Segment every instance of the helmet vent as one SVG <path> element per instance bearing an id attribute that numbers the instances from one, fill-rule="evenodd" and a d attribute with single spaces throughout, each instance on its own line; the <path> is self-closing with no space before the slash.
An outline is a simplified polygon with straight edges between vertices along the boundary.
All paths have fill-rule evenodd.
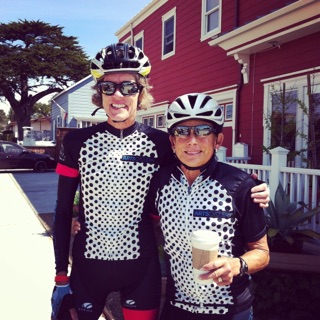
<path id="1" fill-rule="evenodd" d="M 213 112 L 211 111 L 205 111 L 207 112 L 197 113 L 198 118 L 199 117 L 208 117 L 212 116 Z"/>
<path id="2" fill-rule="evenodd" d="M 117 58 L 121 58 L 120 59 L 124 58 L 124 51 L 122 49 L 118 49 L 116 52 L 116 53 Z"/>
<path id="3" fill-rule="evenodd" d="M 212 99 L 211 97 L 207 96 L 203 99 L 203 100 L 199 108 L 200 109 L 201 109 L 206 106 L 207 102 Z"/>
<path id="4" fill-rule="evenodd" d="M 175 113 L 174 114 L 174 118 L 178 119 L 180 118 L 184 118 L 187 116 L 185 114 Z"/>
<path id="5" fill-rule="evenodd" d="M 176 101 L 179 105 L 181 109 L 186 110 L 185 106 L 181 99 L 179 98 L 177 99 L 176 100 Z"/>
<path id="6" fill-rule="evenodd" d="M 198 96 L 196 95 L 188 95 L 188 98 L 190 105 L 192 108 L 192 110 L 195 106 L 196 101 Z"/>

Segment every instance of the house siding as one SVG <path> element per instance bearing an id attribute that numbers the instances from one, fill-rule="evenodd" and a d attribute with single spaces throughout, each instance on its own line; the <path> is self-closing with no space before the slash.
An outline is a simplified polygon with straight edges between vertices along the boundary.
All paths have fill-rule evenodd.
<path id="1" fill-rule="evenodd" d="M 152 63 L 151 82 L 154 87 L 153 93 L 156 102 L 169 101 L 173 100 L 178 96 L 187 92 L 202 91 L 207 91 L 239 82 L 239 66 L 234 61 L 233 57 L 226 57 L 225 52 L 219 47 L 213 48 L 209 46 L 207 42 L 200 42 L 201 32 L 201 7 L 197 1 L 189 2 L 186 7 L 185 1 L 169 1 L 155 12 L 145 21 L 139 25 L 137 32 L 143 29 L 145 33 L 145 45 L 144 50 Z M 173 7 L 177 7 L 176 16 L 176 54 L 160 62 L 162 46 L 162 15 L 170 11 Z M 226 70 L 229 77 L 226 78 Z"/>
<path id="2" fill-rule="evenodd" d="M 299 0 L 290 0 L 292 1 L 284 0 L 270 0 L 266 1 L 262 0 L 258 1 L 254 0 L 249 0 L 243 1 L 239 1 L 239 26 L 243 26 L 264 16 L 298 1 Z M 233 3 L 236 1 L 226 1 L 229 3 Z"/>
<path id="3" fill-rule="evenodd" d="M 264 139 L 264 85 L 261 80 L 319 67 L 320 59 L 318 54 L 320 47 L 320 34 L 316 33 L 285 43 L 280 43 L 280 49 L 276 46 L 267 50 L 259 50 L 250 54 L 250 66 L 248 76 L 248 83 L 243 83 L 242 65 L 218 45 L 214 46 L 209 45 L 211 38 L 201 42 L 201 12 L 202 1 L 169 0 L 139 23 L 135 23 L 134 18 L 129 22 L 134 25 L 133 34 L 144 31 L 144 50 L 153 65 L 150 78 L 156 103 L 170 102 L 180 95 L 189 92 L 207 92 L 215 96 L 218 92 L 232 88 L 239 90 L 234 100 L 222 102 L 233 102 L 237 117 L 227 123 L 224 130 L 225 138 L 224 144 L 227 148 L 227 156 L 232 156 L 233 146 L 236 142 L 248 143 L 248 151 L 253 163 L 262 163 L 262 147 Z M 300 1 L 276 0 L 265 1 L 247 0 L 227 0 L 222 2 L 222 20 L 220 37 L 276 11 L 291 5 Z M 161 61 L 162 39 L 162 16 L 176 6 L 176 42 L 175 55 Z M 126 40 L 130 35 L 129 33 L 119 39 L 121 41 Z M 267 34 L 261 34 L 262 38 Z M 153 1 L 150 6 L 154 5 Z"/>
<path id="4" fill-rule="evenodd" d="M 89 77 L 79 88 L 75 87 L 69 94 L 69 120 L 71 121 L 72 118 L 89 116 L 93 112 L 96 107 L 92 104 L 91 99 L 93 92 L 94 91 L 90 88 L 94 85 L 94 81 L 90 78 Z"/>

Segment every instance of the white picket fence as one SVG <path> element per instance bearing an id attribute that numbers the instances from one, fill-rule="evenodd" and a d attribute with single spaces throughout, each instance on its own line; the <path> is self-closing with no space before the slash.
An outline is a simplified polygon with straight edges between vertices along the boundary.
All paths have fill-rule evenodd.
<path id="1" fill-rule="evenodd" d="M 268 183 L 269 184 L 271 199 L 274 199 L 275 192 L 280 181 L 284 189 L 289 193 L 291 202 L 302 201 L 308 205 L 311 210 L 320 204 L 320 170 L 287 167 L 287 155 L 289 151 L 283 148 L 279 147 L 270 151 L 271 153 L 271 166 L 241 163 L 238 159 L 234 160 L 234 158 L 226 158 L 223 148 L 218 155 L 219 160 L 227 162 L 249 173 L 256 173 L 260 179 Z M 307 227 L 315 231 L 320 232 L 320 211 L 319 209 L 317 215 L 313 217 Z M 247 162 L 245 158 L 243 162 Z"/>

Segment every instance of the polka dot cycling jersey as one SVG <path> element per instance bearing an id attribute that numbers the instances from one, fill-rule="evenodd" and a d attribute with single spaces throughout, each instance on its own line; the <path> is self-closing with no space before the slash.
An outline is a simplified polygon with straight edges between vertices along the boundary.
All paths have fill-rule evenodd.
<path id="1" fill-rule="evenodd" d="M 214 160 L 190 187 L 185 177 L 181 170 L 173 166 L 161 169 L 154 177 L 151 183 L 147 199 L 145 210 L 149 212 L 160 216 L 161 226 L 165 240 L 164 248 L 169 266 L 167 296 L 173 305 L 190 312 L 209 314 L 230 314 L 239 312 L 239 306 L 245 310 L 252 303 L 252 294 L 249 287 L 249 276 L 235 277 L 232 284 L 228 286 L 218 286 L 214 283 L 207 285 L 199 285 L 195 283 L 193 278 L 192 255 L 190 236 L 192 231 L 202 229 L 218 232 L 222 240 L 219 246 L 219 256 L 237 257 L 244 253 L 247 242 L 253 242 L 262 238 L 266 232 L 263 210 L 251 200 L 251 188 L 256 185 L 255 181 L 246 173 L 234 167 Z"/>
<path id="2" fill-rule="evenodd" d="M 160 166 L 172 161 L 172 154 L 167 133 L 136 123 L 131 127 L 120 131 L 106 123 L 103 123 L 92 127 L 73 131 L 65 135 L 56 172 L 71 179 L 79 177 L 81 189 L 81 197 L 79 211 L 79 220 L 81 224 L 81 232 L 76 236 L 73 252 L 75 256 L 93 259 L 110 260 L 120 260 L 135 259 L 142 255 L 150 254 L 147 249 L 153 247 L 153 231 L 150 225 L 149 216 L 142 217 L 143 206 L 151 178 Z M 62 194 L 63 198 L 58 200 L 57 211 L 61 210 L 68 194 Z M 65 250 L 59 247 L 55 250 Z"/>

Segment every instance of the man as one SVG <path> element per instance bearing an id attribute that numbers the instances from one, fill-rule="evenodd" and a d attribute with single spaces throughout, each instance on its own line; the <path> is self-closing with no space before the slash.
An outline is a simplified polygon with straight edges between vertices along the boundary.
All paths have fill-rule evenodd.
<path id="1" fill-rule="evenodd" d="M 214 155 L 223 142 L 222 126 L 224 120 L 222 110 L 212 98 L 203 94 L 186 94 L 176 99 L 170 106 L 167 113 L 167 126 L 173 151 L 179 163 L 161 169 L 155 174 L 150 186 L 146 204 L 145 211 L 159 216 L 164 239 L 164 248 L 167 260 L 168 278 L 165 303 L 160 320 L 208 320 L 213 319 L 244 320 L 252 319 L 252 306 L 253 294 L 249 275 L 266 267 L 269 261 L 269 254 L 263 210 L 251 200 L 251 190 L 256 183 L 248 174 L 228 164 L 218 162 Z M 201 267 L 208 272 L 200 278 L 213 280 L 211 285 L 199 285 L 194 281 L 192 269 L 192 254 L 190 242 L 190 236 L 192 232 L 201 229 L 217 232 L 221 238 L 218 259 Z"/>

